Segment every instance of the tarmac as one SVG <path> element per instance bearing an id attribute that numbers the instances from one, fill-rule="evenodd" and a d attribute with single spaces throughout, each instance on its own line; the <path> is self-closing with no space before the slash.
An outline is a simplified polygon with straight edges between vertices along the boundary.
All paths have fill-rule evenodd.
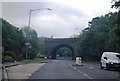
<path id="1" fill-rule="evenodd" d="M 7 76 L 8 79 L 27 79 L 28 78 L 41 67 L 46 63 L 31 63 L 29 64 L 23 64 L 15 66 L 9 67 L 6 68 Z"/>

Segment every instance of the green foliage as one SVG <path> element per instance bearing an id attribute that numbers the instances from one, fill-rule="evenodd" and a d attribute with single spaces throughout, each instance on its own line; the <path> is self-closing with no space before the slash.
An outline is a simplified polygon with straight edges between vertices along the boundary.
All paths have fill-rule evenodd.
<path id="1" fill-rule="evenodd" d="M 120 5 L 120 1 L 119 0 L 117 1 L 112 1 L 115 3 L 110 7 L 112 8 L 116 8 L 117 9 Z"/>
<path id="2" fill-rule="evenodd" d="M 39 53 L 43 54 L 44 52 L 44 42 L 45 38 L 43 37 L 38 37 L 38 41 L 39 49 Z"/>
<path id="3" fill-rule="evenodd" d="M 35 63 L 39 62 L 42 62 L 47 60 L 44 58 L 33 58 L 35 59 L 23 60 L 20 62 L 25 63 L 32 63 L 37 62 Z"/>
<path id="4" fill-rule="evenodd" d="M 113 33 L 114 40 L 112 41 L 116 42 L 116 45 L 115 45 L 118 50 L 116 51 L 119 52 L 120 52 L 119 48 L 120 50 L 120 7 L 119 9 L 120 5 L 120 0 L 116 1 L 118 0 L 114 1 L 113 0 L 114 4 L 113 3 L 112 8 L 114 8 L 118 9 L 117 20 L 117 26 L 115 28 L 114 26 Z"/>
<path id="5" fill-rule="evenodd" d="M 79 35 L 78 40 L 78 52 L 80 53 L 81 57 L 83 57 L 84 60 L 100 60 L 100 58 L 103 52 L 106 51 L 120 52 L 120 9 L 118 12 L 112 13 L 112 12 L 105 15 L 106 16 L 97 17 L 93 18 L 91 22 L 89 22 L 89 27 L 85 28 L 82 32 L 83 33 Z M 117 1 L 113 1 L 114 4 L 110 7 L 118 9 L 119 6 L 120 8 L 120 2 L 119 0 Z"/>
<path id="6" fill-rule="evenodd" d="M 2 19 L 0 19 L 2 22 L 2 46 L 4 49 L 4 50 L 3 54 L 4 52 L 3 56 L 4 56 L 8 55 L 6 53 L 10 52 L 16 54 L 16 57 L 12 57 L 16 60 L 18 60 L 17 57 L 18 59 L 20 52 L 21 54 L 22 45 L 24 41 L 24 37 L 22 32 L 19 28 L 15 27 L 14 26 L 10 24 L 6 21 Z"/>
<path id="7" fill-rule="evenodd" d="M 37 32 L 29 27 L 24 27 L 20 29 L 12 25 L 5 20 L 1 19 L 0 20 L 2 23 L 2 46 L 4 49 L 3 53 L 3 57 L 9 56 L 13 58 L 13 60 L 19 60 L 26 59 L 26 53 L 28 53 L 31 59 L 36 57 L 39 52 L 41 52 L 40 50 L 42 49 L 41 44 L 41 42 L 39 42 L 40 38 L 38 40 L 37 33 Z M 29 42 L 31 44 L 31 48 L 29 48 L 24 44 L 27 42 Z M 27 51 L 28 50 L 30 51 Z"/>
<path id="8" fill-rule="evenodd" d="M 5 56 L 3 59 L 4 62 L 14 62 L 14 58 L 10 56 Z"/>
<path id="9" fill-rule="evenodd" d="M 69 48 L 65 47 L 60 48 L 57 52 L 57 54 L 61 57 L 72 57 L 72 52 Z"/>
<path id="10" fill-rule="evenodd" d="M 104 16 L 98 17 L 93 18 L 91 22 L 89 22 L 89 27 L 85 28 L 82 32 L 83 33 L 79 35 L 78 42 L 78 50 L 82 58 L 83 56 L 83 59 L 88 60 L 100 60 L 100 58 L 103 52 L 106 51 L 116 51 L 117 53 L 118 49 L 120 51 L 117 46 L 116 39 L 120 38 L 120 37 L 119 37 L 115 35 L 117 31 L 120 33 L 117 29 L 116 31 L 117 23 L 117 12 L 113 13 L 109 13 Z"/>
<path id="11" fill-rule="evenodd" d="M 39 42 L 37 35 L 37 32 L 29 27 L 24 27 L 20 29 L 23 31 L 26 41 L 25 39 L 26 44 L 28 42 L 29 42 L 31 46 L 31 48 L 29 48 L 29 54 L 31 59 L 36 57 L 38 53 L 39 52 L 41 51 L 39 51 L 41 44 L 40 46 Z M 25 51 L 27 50 L 24 50 L 24 53 L 27 53 Z"/>

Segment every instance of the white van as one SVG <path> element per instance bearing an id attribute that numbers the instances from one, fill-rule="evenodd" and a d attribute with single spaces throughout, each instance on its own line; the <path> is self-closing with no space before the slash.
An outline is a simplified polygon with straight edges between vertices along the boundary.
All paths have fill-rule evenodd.
<path id="1" fill-rule="evenodd" d="M 116 68 L 120 69 L 120 54 L 115 52 L 104 52 L 101 58 L 101 62 L 100 63 L 101 69 L 105 68 L 108 69 L 114 68 L 115 70 Z"/>

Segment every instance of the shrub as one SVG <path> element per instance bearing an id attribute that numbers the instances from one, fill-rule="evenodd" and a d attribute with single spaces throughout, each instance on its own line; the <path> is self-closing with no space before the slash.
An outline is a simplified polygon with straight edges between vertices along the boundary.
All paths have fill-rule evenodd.
<path id="1" fill-rule="evenodd" d="M 13 57 L 9 56 L 5 56 L 4 58 L 4 62 L 14 62 L 14 61 Z"/>

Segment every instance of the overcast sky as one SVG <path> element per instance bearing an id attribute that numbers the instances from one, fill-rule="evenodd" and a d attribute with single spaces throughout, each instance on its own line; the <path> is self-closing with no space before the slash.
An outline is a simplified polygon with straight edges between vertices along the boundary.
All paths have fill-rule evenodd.
<path id="1" fill-rule="evenodd" d="M 51 37 L 53 34 L 53 37 L 61 38 L 64 37 L 70 37 L 75 34 L 79 34 L 80 31 L 88 26 L 88 22 L 91 21 L 93 17 L 104 15 L 110 12 L 116 11 L 113 9 L 111 9 L 111 4 L 112 6 L 111 0 L 48 0 L 29 0 L 29 3 L 28 0 L 17 0 L 20 2 L 16 2 L 16 0 L 7 0 L 3 1 L 2 2 L 2 17 L 13 25 L 20 28 L 20 27 L 27 26 L 28 24 L 28 22 L 29 10 L 34 9 L 44 9 L 42 10 L 36 11 L 32 11 L 31 18 L 31 28 L 35 29 L 37 31 L 38 35 L 38 36 Z M 52 10 L 53 11 L 49 11 L 43 8 L 51 8 Z M 1 18 L 1 14 L 0 12 L 0 16 Z M 0 4 L 1 6 L 1 2 Z"/>

